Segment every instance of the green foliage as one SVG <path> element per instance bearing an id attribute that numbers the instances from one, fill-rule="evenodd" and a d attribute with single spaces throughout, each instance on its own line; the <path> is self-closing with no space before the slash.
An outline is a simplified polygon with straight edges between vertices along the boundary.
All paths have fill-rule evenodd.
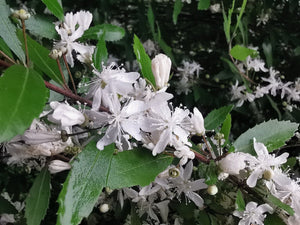
<path id="1" fill-rule="evenodd" d="M 231 128 L 231 117 L 230 113 L 228 113 L 225 120 L 224 121 L 221 129 L 220 132 L 224 134 L 224 139 L 227 141 L 228 140 Z"/>
<path id="2" fill-rule="evenodd" d="M 249 56 L 251 56 L 252 57 L 256 55 L 254 54 L 258 54 L 256 53 L 258 52 L 252 49 L 247 48 L 239 45 L 235 45 L 230 51 L 231 56 L 241 61 L 247 60 L 245 59 Z"/>
<path id="3" fill-rule="evenodd" d="M 31 16 L 28 20 L 25 21 L 26 29 L 29 30 L 30 33 L 38 37 L 43 37 L 51 40 L 53 39 L 57 39 L 57 32 L 56 32 L 54 23 L 52 22 L 47 18 L 36 15 L 35 16 Z"/>
<path id="4" fill-rule="evenodd" d="M 151 61 L 138 37 L 135 34 L 134 37 L 134 43 L 133 47 L 136 58 L 139 63 L 139 64 L 143 77 L 155 87 L 156 85 L 154 76 L 152 72 L 151 65 Z"/>
<path id="5" fill-rule="evenodd" d="M 278 207 L 286 211 L 289 215 L 293 216 L 294 215 L 294 211 L 289 205 L 285 204 L 279 200 L 279 199 L 272 195 L 268 195 L 267 199 L 273 204 Z"/>
<path id="6" fill-rule="evenodd" d="M 211 159 L 210 163 L 206 169 L 205 178 L 205 183 L 208 185 L 213 185 L 217 183 L 218 177 L 218 166 L 217 168 L 216 163 L 212 160 Z"/>
<path id="7" fill-rule="evenodd" d="M 23 63 L 25 62 L 25 55 L 21 47 L 21 43 L 18 39 L 16 35 L 16 29 L 14 25 L 11 22 L 9 18 L 10 14 L 9 15 L 10 10 L 8 6 L 7 4 L 6 6 L 5 0 L 1 1 L 0 2 L 0 31 L 1 29 L 0 35 L 9 48 L 14 52 Z"/>
<path id="8" fill-rule="evenodd" d="M 64 20 L 64 16 L 63 9 L 59 2 L 56 0 L 42 0 L 42 1 L 53 14 L 55 16 L 61 21 L 63 21 Z"/>
<path id="9" fill-rule="evenodd" d="M 58 219 L 57 224 L 79 224 L 83 217 L 88 216 L 92 210 L 101 192 L 104 187 L 109 187 L 113 189 L 138 185 L 144 186 L 147 185 L 154 180 L 158 173 L 165 169 L 171 162 L 172 157 L 161 155 L 157 157 L 153 157 L 151 153 L 147 150 L 136 150 L 126 151 L 114 154 L 114 144 L 105 147 L 104 151 L 99 151 L 96 147 L 96 143 L 92 140 L 74 161 L 72 165 L 72 169 L 67 178 L 58 199 L 60 205 L 58 213 Z"/>
<path id="10" fill-rule="evenodd" d="M 95 68 L 99 70 L 100 72 L 102 69 L 102 63 L 106 63 L 108 56 L 108 54 L 104 37 L 105 34 L 103 34 L 99 40 L 93 54 L 93 61 Z"/>
<path id="11" fill-rule="evenodd" d="M 16 214 L 17 212 L 16 208 L 7 200 L 3 197 L 0 194 L 0 214 L 5 214 L 3 213 L 12 214 Z"/>
<path id="12" fill-rule="evenodd" d="M 267 214 L 267 216 L 265 220 L 264 221 L 264 225 L 286 225 L 286 223 L 276 214 Z"/>
<path id="13" fill-rule="evenodd" d="M 237 210 L 240 211 L 244 211 L 245 209 L 245 202 L 243 198 L 242 191 L 241 193 L 240 188 L 237 192 L 237 194 L 235 204 L 237 206 Z"/>
<path id="14" fill-rule="evenodd" d="M 210 0 L 199 0 L 198 5 L 198 10 L 207 10 L 209 8 L 210 4 Z"/>
<path id="15" fill-rule="evenodd" d="M 212 111 L 205 117 L 204 122 L 205 127 L 207 130 L 211 130 L 215 129 L 220 125 L 223 123 L 226 118 L 228 114 L 232 110 L 233 106 L 234 105 L 228 105 L 230 106 L 225 106 L 218 109 L 216 109 Z"/>
<path id="16" fill-rule="evenodd" d="M 154 21 L 155 21 L 154 14 L 150 3 L 149 6 L 147 13 L 147 16 L 151 31 L 154 38 L 155 38 L 156 35 Z"/>
<path id="17" fill-rule="evenodd" d="M 86 39 L 98 40 L 104 35 L 105 42 L 106 41 L 117 41 L 123 38 L 125 34 L 125 30 L 122 28 L 121 27 L 110 24 L 100 24 L 102 25 L 97 25 L 92 27 L 85 31 L 83 35 L 80 39 L 81 40 L 88 40 Z"/>
<path id="18" fill-rule="evenodd" d="M 25 218 L 26 216 L 27 224 L 30 225 L 36 225 L 40 224 L 46 213 L 48 207 L 50 196 L 50 174 L 47 168 L 45 166 L 40 173 L 36 178 L 32 186 L 26 199 Z"/>
<path id="19" fill-rule="evenodd" d="M 49 57 L 49 55 L 50 51 L 46 48 L 41 45 L 36 41 L 31 38 L 27 35 L 27 39 L 28 51 L 30 60 L 34 63 L 34 66 L 44 73 L 49 77 L 59 84 L 63 83 L 62 79 L 60 75 L 59 69 L 55 60 Z M 21 32 L 18 32 L 18 35 L 24 46 L 24 41 L 22 38 L 23 36 Z"/>
<path id="20" fill-rule="evenodd" d="M 176 0 L 174 6 L 173 13 L 173 17 L 172 15 L 173 19 L 173 22 L 176 26 L 177 22 L 178 16 L 180 13 L 182 9 L 183 5 L 182 1 L 180 0 Z"/>
<path id="21" fill-rule="evenodd" d="M 13 58 L 13 55 L 10 49 L 1 37 L 0 38 L 0 50 L 2 50 L 5 54 L 11 58 Z"/>
<path id="22" fill-rule="evenodd" d="M 19 65 L 14 65 L 7 69 L 2 77 L 0 77 L 0 99 L 1 105 L 5 106 L 0 108 L 0 142 L 6 141 L 19 134 L 22 134 L 29 126 L 34 118 L 38 117 L 42 111 L 48 95 L 48 91 L 45 87 L 44 82 L 39 74 L 33 70 Z"/>
<path id="23" fill-rule="evenodd" d="M 291 123 L 290 121 L 286 121 L 270 120 L 271 121 L 264 122 L 255 126 L 239 136 L 233 144 L 237 152 L 242 152 L 249 153 L 255 155 L 253 147 L 253 138 L 255 137 L 257 142 L 263 143 L 267 148 L 269 152 L 271 152 L 276 149 L 284 145 L 286 141 L 290 139 L 294 134 L 297 129 L 299 124 L 295 123 Z"/>

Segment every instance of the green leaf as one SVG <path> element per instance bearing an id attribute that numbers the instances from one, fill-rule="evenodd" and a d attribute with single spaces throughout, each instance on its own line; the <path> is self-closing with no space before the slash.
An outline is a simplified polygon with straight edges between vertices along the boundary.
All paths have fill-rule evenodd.
<path id="1" fill-rule="evenodd" d="M 182 9 L 183 5 L 182 1 L 180 0 L 176 0 L 174 5 L 173 14 L 173 22 L 176 26 L 177 22 L 178 16 L 180 13 Z"/>
<path id="2" fill-rule="evenodd" d="M 22 134 L 30 125 L 33 119 L 39 116 L 42 111 L 48 96 L 48 91 L 45 87 L 44 82 L 40 75 L 32 69 L 29 69 L 19 65 L 15 65 L 8 68 L 0 78 L 0 100 L 1 104 L 0 113 L 0 142 L 6 141 L 19 134 Z"/>
<path id="3" fill-rule="evenodd" d="M 235 204 L 237 206 L 237 210 L 240 211 L 244 211 L 245 209 L 245 202 L 243 198 L 242 191 L 241 193 L 240 188 L 237 192 L 237 194 Z"/>
<path id="4" fill-rule="evenodd" d="M 147 13 L 147 16 L 151 31 L 154 39 L 155 39 L 156 34 L 155 33 L 155 29 L 154 20 L 155 22 L 154 14 L 150 3 L 149 6 Z"/>
<path id="5" fill-rule="evenodd" d="M 122 28 L 121 27 L 110 24 L 100 24 L 102 25 L 97 25 L 86 30 L 80 40 L 86 40 L 88 39 L 99 40 L 102 36 L 104 33 L 104 37 L 105 41 L 117 41 L 123 38 L 125 34 L 125 30 Z"/>
<path id="6" fill-rule="evenodd" d="M 102 63 L 106 63 L 108 56 L 108 54 L 105 41 L 104 39 L 104 35 L 102 35 L 102 36 L 99 40 L 95 49 L 93 56 L 93 61 L 95 68 L 99 70 L 100 72 L 102 69 Z"/>
<path id="7" fill-rule="evenodd" d="M 44 17 L 38 16 L 33 16 L 29 18 L 31 19 L 25 21 L 26 29 L 29 30 L 30 33 L 36 36 L 43 37 L 51 40 L 53 39 L 57 39 L 57 33 L 55 29 L 55 26 L 53 22 L 49 21 L 49 19 Z"/>
<path id="8" fill-rule="evenodd" d="M 296 165 L 297 161 L 297 158 L 295 157 L 291 157 L 289 158 L 288 158 L 286 163 L 282 165 L 282 170 L 284 171 L 288 171 L 286 170 L 291 169 Z"/>
<path id="9" fill-rule="evenodd" d="M 230 43 L 231 36 L 230 31 L 231 25 L 231 21 L 232 13 L 234 9 L 235 4 L 235 0 L 232 1 L 232 6 L 229 10 L 228 12 L 228 16 L 226 16 L 226 14 L 224 10 L 224 6 L 222 2 L 222 11 L 224 22 L 223 21 L 224 32 L 226 37 L 227 43 Z"/>
<path id="10" fill-rule="evenodd" d="M 64 184 L 58 199 L 59 205 L 57 224 L 78 224 L 83 218 L 89 215 L 98 199 L 104 187 L 109 187 L 113 189 L 138 185 L 145 186 L 155 179 L 159 172 L 163 171 L 171 162 L 172 158 L 168 156 L 162 155 L 155 157 L 152 156 L 151 152 L 145 149 L 126 151 L 114 154 L 114 145 L 106 146 L 103 151 L 99 151 L 96 147 L 96 143 L 94 141 L 89 144 L 86 147 L 73 162 L 71 170 Z"/>
<path id="11" fill-rule="evenodd" d="M 49 77 L 56 82 L 60 84 L 63 84 L 62 78 L 61 78 L 59 69 L 55 60 L 49 57 L 49 55 L 50 51 L 31 38 L 27 35 L 27 39 L 28 51 L 30 60 L 34 63 L 34 66 L 44 73 Z M 22 34 L 21 30 L 18 34 L 19 38 L 23 37 L 22 36 Z M 23 44 L 25 43 L 22 40 Z"/>
<path id="12" fill-rule="evenodd" d="M 205 177 L 205 183 L 208 185 L 213 185 L 217 183 L 218 177 L 218 171 L 217 167 L 218 168 L 213 160 L 211 160 L 209 165 L 208 166 L 206 170 Z"/>
<path id="13" fill-rule="evenodd" d="M 284 145 L 286 141 L 290 139 L 294 134 L 298 127 L 298 124 L 287 121 L 269 120 L 269 121 L 261 123 L 241 134 L 233 144 L 236 150 L 236 151 L 249 153 L 253 155 L 256 155 L 253 148 L 253 138 L 255 137 L 257 142 L 261 142 L 266 146 L 269 152 L 271 152 L 276 149 Z"/>
<path id="14" fill-rule="evenodd" d="M 233 34 L 234 37 L 236 32 L 236 31 L 239 26 L 243 13 L 244 13 L 247 2 L 247 0 L 243 0 L 242 7 L 241 5 L 239 16 L 238 14 L 237 22 L 234 29 Z"/>
<path id="15" fill-rule="evenodd" d="M 22 51 L 21 43 L 18 39 L 16 35 L 16 29 L 14 25 L 11 22 L 9 18 L 10 14 L 10 9 L 7 4 L 6 6 L 5 0 L 1 0 L 3 1 L 0 1 L 0 31 L 1 29 L 0 35 L 9 48 L 14 52 L 23 63 L 25 63 L 25 54 L 23 50 Z"/>
<path id="16" fill-rule="evenodd" d="M 216 109 L 211 112 L 205 117 L 204 122 L 205 127 L 207 130 L 211 130 L 215 129 L 220 125 L 223 123 L 226 118 L 228 113 L 232 110 L 233 106 L 234 105 L 228 105 L 230 106 L 225 106 L 218 109 Z"/>
<path id="17" fill-rule="evenodd" d="M 0 214 L 5 214 L 3 213 L 12 214 L 16 214 L 18 211 L 16 209 L 10 202 L 0 195 Z"/>
<path id="18" fill-rule="evenodd" d="M 268 200 L 276 206 L 284 210 L 291 216 L 295 215 L 294 214 L 294 210 L 288 205 L 280 201 L 279 199 L 272 195 L 269 195 L 267 198 Z"/>
<path id="19" fill-rule="evenodd" d="M 1 50 L 8 56 L 13 59 L 13 55 L 10 49 L 1 37 L 0 38 L 0 50 Z"/>
<path id="20" fill-rule="evenodd" d="M 264 221 L 264 225 L 286 225 L 286 223 L 276 214 L 267 214 L 267 216 L 265 220 Z"/>
<path id="21" fill-rule="evenodd" d="M 238 45 L 235 45 L 230 51 L 231 56 L 238 60 L 242 61 L 247 60 L 245 59 L 249 56 L 253 56 L 258 53 L 256 52 L 258 51 L 251 49 Z"/>
<path id="22" fill-rule="evenodd" d="M 224 121 L 220 132 L 224 134 L 224 137 L 227 142 L 230 133 L 231 127 L 231 117 L 230 113 L 228 113 L 225 120 Z"/>
<path id="23" fill-rule="evenodd" d="M 264 54 L 266 58 L 266 62 L 268 67 L 270 68 L 273 64 L 272 48 L 272 44 L 270 43 L 263 43 L 262 46 Z"/>
<path id="24" fill-rule="evenodd" d="M 26 199 L 25 217 L 26 217 L 28 225 L 36 225 L 40 224 L 46 213 L 48 207 L 50 196 L 50 174 L 47 168 L 45 166 L 42 171 L 40 173 L 36 178 L 32 186 Z"/>
<path id="25" fill-rule="evenodd" d="M 143 77 L 148 81 L 155 87 L 156 85 L 154 76 L 152 72 L 151 65 L 151 61 L 144 48 L 138 37 L 135 34 L 134 37 L 134 44 L 133 46 L 137 61 L 139 62 L 139 64 Z"/>
<path id="26" fill-rule="evenodd" d="M 209 8 L 210 4 L 210 0 L 199 0 L 198 5 L 198 10 L 207 10 Z"/>
<path id="27" fill-rule="evenodd" d="M 55 16 L 61 21 L 63 21 L 64 20 L 64 16 L 63 9 L 59 2 L 56 0 L 42 0 L 42 1 L 53 14 Z"/>

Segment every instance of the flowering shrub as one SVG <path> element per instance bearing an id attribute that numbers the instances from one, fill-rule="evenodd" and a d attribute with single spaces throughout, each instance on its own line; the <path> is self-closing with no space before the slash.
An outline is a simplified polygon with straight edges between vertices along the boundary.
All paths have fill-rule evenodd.
<path id="1" fill-rule="evenodd" d="M 47 0 L 38 1 L 32 0 L 24 4 L 7 0 L 0 2 L 0 103 L 1 190 L 0 203 L 0 224 L 134 224 L 236 224 L 240 225 L 267 224 L 299 225 L 300 217 L 299 154 L 296 149 L 299 145 L 299 120 L 300 80 L 286 68 L 293 65 L 286 61 L 277 62 L 282 56 L 275 47 L 280 44 L 290 58 L 299 57 L 299 40 L 289 44 L 299 32 L 291 33 L 290 38 L 283 35 L 269 41 L 263 36 L 273 22 L 288 10 L 297 16 L 298 1 L 287 2 L 273 3 L 243 1 L 239 2 L 197 1 L 161 1 L 151 2 L 109 1 L 88 3 L 77 0 L 78 5 L 67 1 Z M 80 8 L 82 3 L 91 8 Z M 198 17 L 205 21 L 196 22 Z"/>

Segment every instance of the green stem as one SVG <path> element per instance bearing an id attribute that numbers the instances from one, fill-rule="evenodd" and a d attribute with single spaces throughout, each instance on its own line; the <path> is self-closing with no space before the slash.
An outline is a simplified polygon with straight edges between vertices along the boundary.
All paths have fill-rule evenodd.
<path id="1" fill-rule="evenodd" d="M 25 48 L 26 60 L 27 64 L 26 62 L 27 67 L 29 67 L 29 57 L 28 50 L 27 39 L 26 35 L 25 24 L 24 20 L 21 20 L 22 26 L 23 35 L 24 39 Z"/>

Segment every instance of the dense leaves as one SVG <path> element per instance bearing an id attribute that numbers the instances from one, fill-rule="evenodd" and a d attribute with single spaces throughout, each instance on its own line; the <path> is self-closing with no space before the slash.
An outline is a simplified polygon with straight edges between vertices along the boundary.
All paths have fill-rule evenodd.
<path id="1" fill-rule="evenodd" d="M 85 31 L 83 37 L 82 35 L 81 40 L 91 39 L 98 40 L 100 39 L 103 34 L 104 36 L 104 40 L 107 41 L 117 41 L 123 38 L 125 34 L 125 30 L 122 28 L 121 27 L 110 24 L 104 24 L 100 25 L 97 25 L 93 27 L 92 27 Z"/>
<path id="2" fill-rule="evenodd" d="M 216 109 L 209 113 L 205 118 L 204 123 L 205 127 L 207 130 L 211 130 L 215 129 L 220 125 L 223 123 L 227 116 L 230 111 L 232 110 L 233 106 L 231 105 L 227 106 L 225 106 L 218 109 Z"/>

